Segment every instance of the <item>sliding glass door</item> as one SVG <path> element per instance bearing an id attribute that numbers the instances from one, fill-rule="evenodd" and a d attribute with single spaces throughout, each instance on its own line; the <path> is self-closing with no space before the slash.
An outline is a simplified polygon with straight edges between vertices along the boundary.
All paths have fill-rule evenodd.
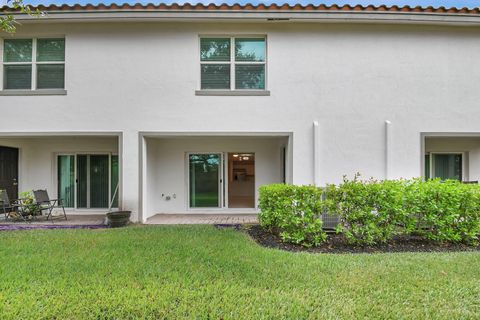
<path id="1" fill-rule="evenodd" d="M 217 208 L 221 206 L 221 194 L 222 172 L 222 155 L 218 153 L 214 153 L 210 154 L 188 154 L 189 176 L 189 204 L 191 208 Z"/>
<path id="2" fill-rule="evenodd" d="M 59 155 L 58 158 L 57 168 L 58 182 L 58 198 L 63 200 L 62 204 L 66 207 L 75 207 L 75 156 L 71 155 Z"/>
<path id="3" fill-rule="evenodd" d="M 77 167 L 76 171 L 77 177 L 77 203 L 76 208 L 88 208 L 89 198 L 89 174 L 88 170 L 89 164 L 89 159 L 87 155 L 77 155 L 77 163 L 76 161 Z"/>
<path id="4" fill-rule="evenodd" d="M 79 154 L 75 155 L 58 155 L 58 196 L 63 199 L 66 207 L 79 208 L 108 208 L 112 200 L 112 207 L 118 207 L 118 192 L 114 195 L 118 185 L 118 156 L 106 154 Z"/>
<path id="5" fill-rule="evenodd" d="M 110 183 L 109 170 L 109 155 L 77 155 L 77 175 L 79 186 L 77 190 L 77 208 L 107 208 L 109 204 L 109 188 Z"/>
<path id="6" fill-rule="evenodd" d="M 459 153 L 432 153 L 425 156 L 425 170 L 427 179 L 431 177 L 432 178 L 439 178 L 443 180 L 451 179 L 456 180 L 462 181 L 463 177 L 463 154 Z"/>
<path id="7" fill-rule="evenodd" d="M 110 174 L 111 185 L 111 190 L 110 190 L 112 202 L 112 207 L 117 208 L 118 208 L 118 204 L 119 182 L 119 162 L 118 155 L 111 155 Z"/>

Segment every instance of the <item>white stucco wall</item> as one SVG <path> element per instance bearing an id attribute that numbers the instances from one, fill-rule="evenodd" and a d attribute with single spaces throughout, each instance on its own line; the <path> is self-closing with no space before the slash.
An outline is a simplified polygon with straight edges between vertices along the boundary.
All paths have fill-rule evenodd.
<path id="1" fill-rule="evenodd" d="M 324 183 L 341 181 L 342 175 L 360 172 L 366 177 L 385 178 L 385 120 L 391 120 L 391 178 L 420 176 L 422 169 L 421 132 L 479 132 L 480 67 L 478 63 L 480 28 L 446 26 L 289 23 L 153 23 L 118 23 L 27 24 L 20 27 L 17 36 L 33 36 L 66 35 L 66 96 L 0 96 L 1 119 L 0 132 L 33 131 L 121 131 L 123 135 L 120 152 L 122 156 L 123 207 L 136 213 L 141 206 L 140 183 L 141 161 L 139 132 L 200 132 L 204 131 L 241 132 L 292 132 L 292 182 L 298 184 L 314 183 L 313 142 L 313 120 L 319 122 L 319 182 Z M 195 90 L 199 88 L 198 36 L 203 34 L 263 34 L 267 36 L 268 55 L 267 70 L 269 96 L 231 97 L 195 96 Z"/>

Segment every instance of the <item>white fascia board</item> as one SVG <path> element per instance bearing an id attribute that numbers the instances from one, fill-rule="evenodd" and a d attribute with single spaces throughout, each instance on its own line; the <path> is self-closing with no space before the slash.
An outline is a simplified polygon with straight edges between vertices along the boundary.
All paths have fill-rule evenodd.
<path id="1" fill-rule="evenodd" d="M 17 15 L 16 20 L 24 22 L 50 22 L 57 21 L 62 22 L 97 21 L 182 21 L 187 22 L 211 20 L 217 22 L 223 21 L 252 22 L 268 21 L 272 23 L 285 22 L 318 22 L 341 23 L 367 23 L 400 24 L 410 23 L 417 24 L 425 24 L 474 25 L 480 25 L 480 15 L 467 14 L 413 13 L 391 12 L 339 12 L 283 11 L 237 11 L 233 10 L 211 11 L 186 10 L 174 11 L 170 10 L 160 11 L 132 10 L 110 10 L 80 11 L 73 10 L 67 11 L 47 12 L 46 16 L 39 18 L 22 15 Z"/>
<path id="2" fill-rule="evenodd" d="M 159 137 L 214 137 L 218 136 L 223 137 L 289 137 L 293 135 L 293 131 L 199 131 L 194 130 L 190 131 L 142 131 L 138 133 L 142 137 L 152 138 Z"/>

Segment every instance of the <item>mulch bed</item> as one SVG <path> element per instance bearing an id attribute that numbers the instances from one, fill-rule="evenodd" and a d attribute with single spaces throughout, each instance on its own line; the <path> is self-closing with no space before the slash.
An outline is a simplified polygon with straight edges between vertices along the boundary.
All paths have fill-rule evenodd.
<path id="1" fill-rule="evenodd" d="M 326 253 L 340 254 L 347 253 L 380 253 L 403 252 L 442 252 L 465 251 L 480 251 L 480 245 L 476 247 L 463 244 L 430 242 L 414 236 L 406 237 L 398 237 L 385 244 L 373 246 L 354 246 L 347 244 L 345 239 L 342 235 L 338 235 L 333 233 L 328 235 L 327 241 L 318 247 L 306 248 L 302 246 L 288 243 L 283 243 L 278 235 L 270 233 L 264 230 L 258 225 L 246 226 L 242 229 L 260 245 L 265 247 L 278 249 L 293 252 Z"/>

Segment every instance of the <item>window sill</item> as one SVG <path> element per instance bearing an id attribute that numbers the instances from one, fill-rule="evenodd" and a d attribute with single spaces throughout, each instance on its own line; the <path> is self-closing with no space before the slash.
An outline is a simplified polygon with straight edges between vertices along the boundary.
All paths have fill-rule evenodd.
<path id="1" fill-rule="evenodd" d="M 266 90 L 196 90 L 194 95 L 201 96 L 270 96 L 270 91 Z"/>
<path id="2" fill-rule="evenodd" d="M 0 90 L 0 96 L 27 96 L 48 95 L 66 95 L 67 91 L 64 89 L 49 89 L 27 90 L 22 90 L 24 89 L 18 90 L 11 89 L 9 90 Z"/>

